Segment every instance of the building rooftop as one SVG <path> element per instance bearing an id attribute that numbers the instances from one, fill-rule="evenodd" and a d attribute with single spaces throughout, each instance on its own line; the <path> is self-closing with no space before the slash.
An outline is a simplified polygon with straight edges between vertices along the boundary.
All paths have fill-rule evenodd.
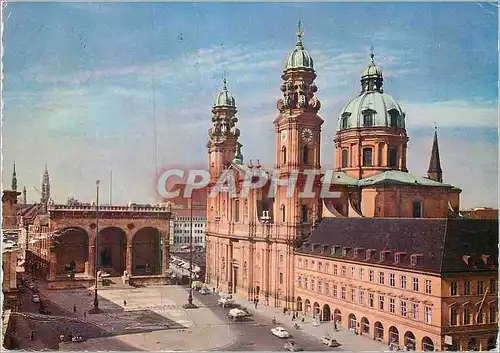
<path id="1" fill-rule="evenodd" d="M 364 262 L 386 266 L 407 268 L 438 273 L 446 273 L 476 271 L 498 271 L 498 220 L 442 219 L 389 219 L 385 218 L 343 219 L 338 218 L 334 219 L 325 218 L 297 250 L 297 252 L 335 258 L 341 258 L 349 261 Z"/>

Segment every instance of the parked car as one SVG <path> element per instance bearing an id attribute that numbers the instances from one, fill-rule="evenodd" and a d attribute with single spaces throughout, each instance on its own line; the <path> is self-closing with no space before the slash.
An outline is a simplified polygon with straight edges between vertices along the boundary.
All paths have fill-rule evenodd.
<path id="1" fill-rule="evenodd" d="M 294 341 L 287 341 L 284 345 L 284 349 L 291 352 L 296 352 L 304 350 Z"/>
<path id="2" fill-rule="evenodd" d="M 229 297 L 223 297 L 218 300 L 218 304 L 222 306 L 223 307 L 230 306 L 235 304 L 235 300 Z"/>
<path id="3" fill-rule="evenodd" d="M 290 334 L 282 327 L 275 327 L 271 329 L 271 333 L 276 336 L 280 338 L 286 338 L 290 337 Z"/>
<path id="4" fill-rule="evenodd" d="M 329 347 L 339 347 L 341 344 L 336 341 L 337 340 L 326 336 L 322 336 L 324 337 L 321 337 L 321 342 Z"/>
<path id="5" fill-rule="evenodd" d="M 206 288 L 201 288 L 199 291 L 200 294 L 205 295 L 210 294 L 210 290 L 209 290 Z"/>
<path id="6" fill-rule="evenodd" d="M 34 303 L 38 303 L 40 302 L 40 298 L 39 295 L 35 294 L 33 295 L 32 296 L 32 302 Z"/>
<path id="7" fill-rule="evenodd" d="M 72 343 L 73 342 L 84 342 L 86 340 L 83 336 L 79 335 L 76 335 L 71 338 Z"/>

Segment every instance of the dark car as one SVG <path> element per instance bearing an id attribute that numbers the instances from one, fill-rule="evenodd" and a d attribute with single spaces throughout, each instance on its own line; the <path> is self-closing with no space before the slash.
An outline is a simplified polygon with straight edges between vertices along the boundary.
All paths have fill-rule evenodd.
<path id="1" fill-rule="evenodd" d="M 287 341 L 284 345 L 284 349 L 288 351 L 293 352 L 303 351 L 303 349 L 294 341 Z"/>

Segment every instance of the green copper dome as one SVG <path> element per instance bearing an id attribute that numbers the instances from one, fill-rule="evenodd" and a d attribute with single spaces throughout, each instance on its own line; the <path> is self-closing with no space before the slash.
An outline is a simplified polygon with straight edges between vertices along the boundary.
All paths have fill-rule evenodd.
<path id="1" fill-rule="evenodd" d="M 310 69 L 314 69 L 313 64 L 313 60 L 309 53 L 305 50 L 302 41 L 303 32 L 301 28 L 301 24 L 299 20 L 297 35 L 298 36 L 296 46 L 294 50 L 290 53 L 288 57 L 285 65 L 284 70 L 300 68 Z"/>
<path id="2" fill-rule="evenodd" d="M 216 94 L 214 101 L 214 106 L 224 106 L 235 107 L 235 100 L 229 92 L 227 88 L 227 82 L 225 78 L 224 77 L 223 89 L 222 91 Z"/>

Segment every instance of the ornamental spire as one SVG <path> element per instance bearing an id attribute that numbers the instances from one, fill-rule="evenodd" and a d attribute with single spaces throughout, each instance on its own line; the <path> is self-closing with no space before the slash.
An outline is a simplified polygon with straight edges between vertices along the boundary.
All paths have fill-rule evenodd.
<path id="1" fill-rule="evenodd" d="M 303 48 L 302 39 L 302 38 L 304 34 L 304 30 L 303 32 L 301 20 L 299 20 L 297 26 L 298 28 L 296 33 L 297 35 L 297 41 L 296 46 L 302 48 Z"/>
<path id="2" fill-rule="evenodd" d="M 427 173 L 429 179 L 442 183 L 442 172 L 440 160 L 438 141 L 437 127 L 435 122 L 433 146 L 432 147 L 431 155 L 428 172 Z"/>
<path id="3" fill-rule="evenodd" d="M 14 161 L 13 168 L 13 172 L 12 176 L 11 189 L 15 191 L 17 191 L 17 179 L 16 172 L 15 163 Z"/>

